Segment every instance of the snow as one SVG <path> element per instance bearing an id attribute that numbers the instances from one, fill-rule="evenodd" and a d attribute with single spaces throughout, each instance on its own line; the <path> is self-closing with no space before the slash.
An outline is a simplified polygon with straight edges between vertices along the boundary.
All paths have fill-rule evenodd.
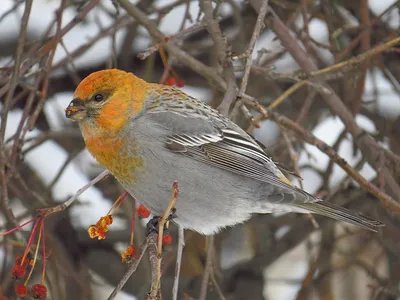
<path id="1" fill-rule="evenodd" d="M 264 294 L 266 299 L 295 299 L 301 283 L 308 269 L 308 260 L 313 254 L 309 250 L 305 242 L 301 244 L 289 251 L 271 264 L 264 272 L 265 281 Z M 315 232 L 309 237 L 313 242 L 317 243 L 319 238 L 319 233 Z"/>
<path id="2" fill-rule="evenodd" d="M 323 141 L 331 147 L 335 142 L 344 128 L 344 125 L 338 117 L 328 117 L 317 125 L 312 132 L 317 138 Z M 306 143 L 305 150 L 299 155 L 298 162 L 300 167 L 305 164 L 310 165 L 320 171 L 325 171 L 329 163 L 329 157 L 314 146 Z M 354 157 L 353 155 L 353 144 L 350 136 L 346 136 L 342 142 L 337 152 L 343 158 L 353 167 L 361 160 L 361 154 L 359 150 Z M 310 176 L 312 173 L 317 174 L 309 169 L 305 173 L 301 169 L 301 175 L 303 179 L 304 189 L 311 193 L 315 192 L 318 187 L 315 181 L 317 178 L 311 180 L 306 176 Z M 346 174 L 342 168 L 335 164 L 333 170 L 329 184 L 332 188 L 335 186 L 345 178 Z M 359 126 L 370 133 L 376 132 L 375 127 L 371 120 L 361 115 L 356 115 L 356 121 Z M 360 172 L 366 179 L 370 180 L 376 175 L 372 168 L 366 165 Z M 312 159 L 308 159 L 310 155 Z"/>
<path id="3" fill-rule="evenodd" d="M 376 112 L 385 118 L 393 120 L 400 116 L 400 98 L 390 82 L 384 75 L 381 70 L 375 68 L 371 70 L 373 71 L 368 71 L 365 83 L 365 87 L 363 97 L 367 103 L 371 102 L 371 104 L 364 105 L 369 109 Z M 375 92 L 377 93 L 375 99 Z"/>
<path id="4" fill-rule="evenodd" d="M 278 125 L 274 122 L 269 120 L 264 121 L 260 123 L 260 128 L 255 128 L 252 134 L 258 140 L 264 145 L 267 147 L 274 144 L 277 141 L 279 137 L 280 130 Z"/>
<path id="5" fill-rule="evenodd" d="M 92 282 L 93 299 L 102 300 L 107 300 L 110 294 L 111 294 L 115 287 L 111 286 L 96 273 L 92 271 L 89 272 L 92 278 Z M 137 298 L 126 293 L 122 290 L 117 294 L 118 295 L 114 298 L 117 300 L 136 300 Z"/>
<path id="6" fill-rule="evenodd" d="M 269 51 L 263 56 L 263 60 L 267 60 L 269 57 L 273 57 L 277 53 L 283 50 L 283 48 L 279 41 L 276 39 L 276 35 L 271 31 L 269 30 L 261 34 L 255 45 L 254 51 L 252 56 L 253 60 L 257 59 L 259 51 L 264 50 Z M 292 57 L 286 52 L 284 55 L 273 63 L 274 71 L 279 72 L 291 72 L 297 70 L 299 67 Z"/>
<path id="7" fill-rule="evenodd" d="M 394 0 L 376 0 L 370 1 L 372 0 L 368 1 L 368 2 L 370 10 L 377 16 L 384 12 L 388 7 L 396 3 L 398 1 Z M 392 29 L 397 30 L 400 26 L 400 12 L 398 7 L 396 7 L 393 9 L 388 13 L 383 16 L 382 20 L 389 25 Z"/>
<path id="8" fill-rule="evenodd" d="M 60 130 L 64 129 L 67 121 L 65 117 L 64 109 L 66 108 L 73 98 L 73 92 L 61 92 L 63 93 L 58 93 L 49 98 L 46 102 L 43 109 L 50 126 L 54 130 Z"/>
<path id="9" fill-rule="evenodd" d="M 212 94 L 210 90 L 193 86 L 187 85 L 186 85 L 182 88 L 180 88 L 182 91 L 196 98 L 205 102 L 210 103 L 212 99 Z"/>
<path id="10" fill-rule="evenodd" d="M 96 7 L 89 13 L 87 18 L 88 22 L 78 24 L 62 37 L 68 51 L 72 52 L 87 42 L 88 39 L 94 37 L 100 30 L 99 26 L 95 23 L 100 21 L 103 28 L 108 26 L 113 23 L 113 18 L 100 8 Z M 30 18 L 28 25 L 28 35 L 33 38 L 40 38 L 54 19 L 54 12 L 59 6 L 59 1 L 35 0 L 33 3 Z M 112 54 L 112 38 L 106 39 L 101 39 L 83 54 L 74 60 L 74 64 L 81 67 L 86 67 L 102 63 Z M 8 40 L 12 37 L 18 36 L 20 19 L 25 6 L 21 5 L 18 10 L 19 16 L 12 14 L 8 15 L 2 22 L 2 30 L 1 37 Z M 77 15 L 75 9 L 71 7 L 64 10 L 62 23 L 63 27 Z M 54 59 L 54 64 L 66 57 L 66 53 L 62 47 L 58 45 Z M 0 7 L 0 15 L 9 9 L 14 2 L 10 0 L 2 0 L 2 4 Z M 116 44 L 118 49 L 121 43 L 124 31 L 120 30 L 116 35 Z M 111 9 L 110 6 L 110 1 L 103 0 L 102 4 Z M 55 32 L 55 27 L 53 27 L 53 35 Z"/>
<path id="11" fill-rule="evenodd" d="M 165 35 L 170 35 L 174 34 L 178 32 L 182 24 L 186 9 L 186 5 L 181 5 L 176 7 L 161 20 L 160 27 Z M 198 3 L 199 2 L 191 2 L 189 8 L 189 13 L 193 21 L 195 22 L 198 15 L 200 9 Z M 158 7 L 164 6 L 171 3 L 171 1 L 165 0 L 161 1 L 158 1 Z M 186 28 L 192 25 L 190 21 L 186 20 L 184 28 Z"/>
<path id="12" fill-rule="evenodd" d="M 308 23 L 309 34 L 314 40 L 325 45 L 330 45 L 329 36 L 328 26 L 327 26 L 326 22 L 321 21 L 320 19 L 314 18 Z M 326 64 L 333 64 L 334 62 L 334 57 L 330 50 L 317 46 L 312 43 L 310 43 L 317 52 L 320 58 L 322 58 Z"/>

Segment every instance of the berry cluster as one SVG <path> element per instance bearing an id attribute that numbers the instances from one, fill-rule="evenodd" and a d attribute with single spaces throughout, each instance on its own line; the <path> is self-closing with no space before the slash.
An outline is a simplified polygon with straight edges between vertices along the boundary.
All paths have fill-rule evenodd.
<path id="1" fill-rule="evenodd" d="M 39 254 L 39 248 L 41 245 L 42 251 L 42 274 L 41 283 L 32 285 L 30 291 L 30 295 L 37 300 L 42 300 L 46 298 L 47 294 L 47 289 L 44 283 L 47 257 L 46 253 L 44 223 L 45 216 L 40 215 L 11 230 L 1 234 L 0 236 L 4 236 L 24 227 L 25 226 L 30 223 L 35 222 L 30 235 L 25 251 L 15 259 L 11 272 L 13 277 L 17 282 L 26 277 L 24 283 L 17 283 L 15 290 L 16 294 L 20 297 L 24 297 L 28 295 L 28 284 L 36 264 Z M 32 246 L 34 249 L 34 255 L 32 259 L 29 258 Z M 8 300 L 6 296 L 2 296 L 0 291 L 0 300 Z M 37 234 L 37 240 L 35 246 L 33 246 L 33 242 L 36 236 Z"/>
<path id="2" fill-rule="evenodd" d="M 125 190 L 118 198 L 114 203 L 108 213 L 104 216 L 100 218 L 98 222 L 94 225 L 89 226 L 88 231 L 90 238 L 97 238 L 101 240 L 106 238 L 106 232 L 108 231 L 108 227 L 112 224 L 113 220 L 113 216 L 121 205 L 128 193 Z M 129 264 L 133 262 L 136 258 L 137 250 L 134 244 L 134 234 L 135 216 L 136 212 L 140 217 L 145 219 L 149 217 L 151 213 L 143 204 L 140 204 L 136 211 L 132 212 L 132 220 L 131 235 L 130 242 L 127 248 L 121 254 L 122 262 Z M 168 231 L 165 231 L 162 240 L 163 245 L 166 246 L 170 245 L 172 242 L 172 238 Z M 136 202 L 134 199 L 134 207 L 136 207 Z"/>

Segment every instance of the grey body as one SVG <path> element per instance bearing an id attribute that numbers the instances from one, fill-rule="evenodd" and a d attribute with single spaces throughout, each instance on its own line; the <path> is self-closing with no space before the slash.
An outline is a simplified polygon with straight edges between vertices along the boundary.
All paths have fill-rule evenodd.
<path id="1" fill-rule="evenodd" d="M 173 182 L 178 181 L 180 192 L 176 207 L 177 217 L 174 221 L 184 227 L 205 234 L 212 234 L 224 227 L 244 222 L 254 213 L 289 212 L 315 213 L 357 225 L 375 232 L 382 223 L 352 211 L 321 200 L 294 186 L 282 173 L 266 153 L 261 145 L 232 121 L 223 116 L 206 104 L 172 87 L 148 83 L 129 73 L 119 70 L 103 70 L 91 74 L 81 82 L 65 112 L 67 117 L 79 123 L 87 147 L 97 160 L 112 173 L 132 196 L 149 208 L 154 215 L 162 215 L 170 202 Z"/>
<path id="2" fill-rule="evenodd" d="M 217 231 L 222 227 L 229 226 L 246 221 L 254 212 L 265 213 L 275 211 L 292 211 L 291 206 L 273 204 L 267 201 L 268 196 L 278 192 L 274 186 L 224 170 L 175 152 L 166 150 L 166 137 L 171 134 L 146 117 L 142 116 L 132 122 L 132 128 L 129 132 L 135 140 L 141 140 L 136 149 L 144 161 L 144 167 L 139 169 L 135 173 L 135 181 L 128 183 L 121 182 L 131 195 L 146 206 L 156 215 L 162 215 L 171 199 L 172 183 L 177 179 L 180 191 L 176 206 L 176 213 L 177 217 L 174 221 L 186 228 L 195 230 L 204 234 L 211 234 Z"/>
<path id="3" fill-rule="evenodd" d="M 132 171 L 134 180 L 126 182 L 117 177 L 128 192 L 152 211 L 156 215 L 163 215 L 171 198 L 172 183 L 178 180 L 180 192 L 176 207 L 177 218 L 173 221 L 186 228 L 205 234 L 213 234 L 222 228 L 246 221 L 253 213 L 294 212 L 306 213 L 313 212 L 358 225 L 374 231 L 381 223 L 359 214 L 323 201 L 292 185 L 285 177 L 256 141 L 235 124 L 202 102 L 172 88 L 165 88 L 161 95 L 156 90 L 151 92 L 142 112 L 130 120 L 129 125 L 122 134 L 127 138 L 134 140 L 135 149 L 123 149 L 137 153 L 143 160 L 143 167 Z"/>

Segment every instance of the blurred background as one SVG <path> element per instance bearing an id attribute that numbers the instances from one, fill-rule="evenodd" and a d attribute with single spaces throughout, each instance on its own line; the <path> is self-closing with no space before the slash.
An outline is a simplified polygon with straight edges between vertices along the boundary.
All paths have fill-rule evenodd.
<path id="1" fill-rule="evenodd" d="M 186 232 L 178 299 L 266 299 L 270 300 L 309 299 L 340 300 L 377 299 L 391 300 L 400 298 L 400 226 L 396 204 L 400 201 L 400 48 L 393 45 L 371 53 L 373 48 L 399 38 L 400 1 L 388 0 L 298 0 L 223 0 L 211 1 L 213 15 L 222 33 L 222 48 L 209 32 L 208 21 L 198 0 L 127 1 L 122 0 L 2 0 L 0 4 L 0 109 L 1 113 L 0 148 L 0 232 L 4 232 L 34 217 L 36 209 L 53 206 L 66 200 L 103 171 L 85 148 L 78 126 L 65 118 L 64 109 L 72 99 L 73 92 L 79 81 L 92 72 L 107 68 L 119 68 L 132 72 L 148 81 L 165 83 L 172 78 L 182 83 L 180 89 L 218 108 L 227 90 L 232 92 L 229 116 L 266 146 L 266 151 L 274 160 L 301 177 L 293 176 L 293 181 L 307 191 L 330 201 L 364 213 L 387 224 L 378 234 L 319 217 L 314 220 L 303 214 L 257 215 L 244 224 L 222 230 L 210 244 L 210 239 L 192 232 Z M 131 214 L 135 209 L 131 198 L 124 202 L 104 241 L 90 240 L 86 228 L 106 214 L 113 202 L 124 190 L 111 175 L 84 192 L 70 208 L 47 218 L 45 231 L 48 260 L 45 283 L 49 291 L 47 299 L 107 299 L 127 268 L 121 261 L 120 253 L 129 243 Z M 275 120 L 267 120 L 260 107 L 273 109 L 333 148 L 354 170 L 394 201 L 392 206 L 363 187 L 327 155 L 328 150 L 318 149 Z M 20 231 L 0 238 L 0 292 L 12 299 L 16 299 L 11 271 L 15 257 L 23 253 L 32 225 L 28 225 Z M 151 280 L 149 262 L 146 256 L 116 299 L 145 299 Z M 174 242 L 164 251 L 162 286 L 164 300 L 171 297 L 177 246 L 177 228 L 171 225 Z M 137 247 L 144 242 L 146 221 L 136 218 L 135 243 Z M 237 90 L 245 73 L 247 60 L 251 60 L 249 81 L 245 93 L 238 97 Z M 256 25 L 262 22 L 253 52 L 249 47 Z M 40 281 L 42 263 L 40 259 L 30 282 Z M 332 88 L 336 103 L 328 100 L 326 89 L 321 91 L 321 84 Z M 286 91 L 303 81 L 282 103 L 276 101 Z M 267 14 L 257 22 L 261 7 L 267 3 Z M 210 279 L 204 283 L 205 272 Z M 213 251 L 206 252 L 211 244 Z"/>

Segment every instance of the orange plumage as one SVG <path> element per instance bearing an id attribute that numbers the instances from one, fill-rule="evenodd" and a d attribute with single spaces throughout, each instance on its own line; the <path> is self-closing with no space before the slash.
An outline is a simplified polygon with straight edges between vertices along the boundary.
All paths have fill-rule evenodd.
<path id="1" fill-rule="evenodd" d="M 84 79 L 78 86 L 74 94 L 74 99 L 80 99 L 83 103 L 88 106 L 88 114 L 92 109 L 93 113 L 88 121 L 79 123 L 88 150 L 97 160 L 102 165 L 109 170 L 116 176 L 123 178 L 129 176 L 130 170 L 142 167 L 142 160 L 138 157 L 129 156 L 122 149 L 125 144 L 125 140 L 120 138 L 120 133 L 123 129 L 130 118 L 141 110 L 150 84 L 132 74 L 118 70 L 110 70 L 101 76 L 97 73 L 93 73 Z M 108 101 L 98 107 L 94 106 L 90 107 L 90 100 L 94 95 L 99 93 L 108 97 Z M 78 108 L 72 106 L 74 114 Z"/>

